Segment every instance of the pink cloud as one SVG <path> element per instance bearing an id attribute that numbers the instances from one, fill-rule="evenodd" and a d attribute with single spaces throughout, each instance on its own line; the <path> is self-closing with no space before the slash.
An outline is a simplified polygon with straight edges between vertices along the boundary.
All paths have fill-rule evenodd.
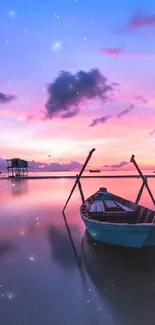
<path id="1" fill-rule="evenodd" d="M 124 55 L 124 51 L 120 48 L 103 48 L 98 50 L 100 51 L 100 52 L 107 55 L 118 56 L 122 55 L 123 53 Z"/>
<path id="2" fill-rule="evenodd" d="M 99 49 L 99 52 L 106 55 L 111 56 L 123 57 L 131 59 L 155 59 L 155 54 L 149 53 L 142 53 L 132 52 L 128 52 L 120 48 L 103 48 Z"/>
<path id="3" fill-rule="evenodd" d="M 154 13 L 150 14 L 143 14 L 139 12 L 137 12 L 134 16 L 130 18 L 125 27 L 120 30 L 123 31 L 130 31 L 139 29 L 149 27 L 155 26 L 155 15 Z"/>

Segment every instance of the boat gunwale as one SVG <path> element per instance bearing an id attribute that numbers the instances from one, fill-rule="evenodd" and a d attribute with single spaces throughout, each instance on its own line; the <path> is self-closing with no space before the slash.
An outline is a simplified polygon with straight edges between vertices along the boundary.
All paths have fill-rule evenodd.
<path id="1" fill-rule="evenodd" d="M 93 219 L 93 220 L 88 218 L 85 216 L 80 212 L 81 213 L 81 217 L 86 220 L 92 223 L 101 224 L 112 226 L 126 226 L 130 227 L 130 226 L 132 227 L 143 226 L 147 227 L 152 226 L 150 227 L 155 226 L 155 223 L 137 223 L 133 224 L 125 223 L 116 223 L 112 222 L 100 221 Z"/>
<path id="2" fill-rule="evenodd" d="M 112 226 L 119 226 L 138 227 L 136 226 L 145 227 L 150 227 L 155 226 L 155 224 L 154 222 L 150 223 L 144 223 L 146 222 L 140 223 L 131 223 L 131 224 L 124 222 L 125 223 L 120 223 L 105 221 L 100 221 L 93 219 L 87 217 L 89 216 L 84 215 L 82 211 L 83 208 L 85 208 L 85 211 L 88 212 L 86 208 L 86 202 L 91 199 L 100 192 L 102 191 L 98 190 L 89 197 L 86 199 L 85 203 L 83 203 L 80 207 L 80 213 L 82 218 L 92 223 L 107 225 Z M 129 200 L 126 201 L 133 203 L 138 207 L 148 210 L 155 213 L 155 210 L 153 210 L 144 206 L 137 204 Z M 127 199 L 118 196 L 107 191 L 108 193 L 125 200 Z"/>

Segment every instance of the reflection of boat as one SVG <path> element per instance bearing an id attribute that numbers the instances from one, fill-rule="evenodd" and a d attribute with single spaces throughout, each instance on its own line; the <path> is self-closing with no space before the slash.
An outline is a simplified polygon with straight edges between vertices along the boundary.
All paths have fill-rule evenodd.
<path id="1" fill-rule="evenodd" d="M 106 317 L 107 312 L 111 320 L 105 320 L 104 324 L 131 325 L 147 325 L 153 325 L 152 319 L 154 319 L 154 310 L 155 288 L 154 280 L 155 260 L 155 248 L 144 248 L 143 250 L 139 250 L 130 248 L 116 247 L 99 243 L 95 243 L 86 232 L 83 238 L 82 249 L 82 255 L 85 268 L 97 292 L 100 299 L 100 303 L 99 306 L 102 311 L 103 318 Z"/>
<path id="2" fill-rule="evenodd" d="M 152 172 L 155 173 L 155 170 Z"/>
<path id="3" fill-rule="evenodd" d="M 95 171 L 95 173 L 100 172 L 102 171 L 99 169 L 90 169 L 89 171 L 90 173 L 94 173 Z"/>
<path id="4" fill-rule="evenodd" d="M 149 209 L 127 200 L 107 192 L 106 188 L 100 188 L 97 192 L 87 199 L 85 203 L 82 204 L 80 210 L 81 216 L 85 224 L 87 230 L 91 237 L 98 241 L 110 244 L 131 247 L 155 246 L 155 211 Z"/>

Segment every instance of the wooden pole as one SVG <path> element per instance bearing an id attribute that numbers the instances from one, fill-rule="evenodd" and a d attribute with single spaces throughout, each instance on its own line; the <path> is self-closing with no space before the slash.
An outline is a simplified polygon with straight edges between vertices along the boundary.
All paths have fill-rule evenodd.
<path id="1" fill-rule="evenodd" d="M 81 177 L 91 157 L 93 153 L 96 149 L 94 147 L 89 153 L 87 158 L 82 168 L 81 169 L 81 170 L 77 178 L 73 187 L 69 196 L 63 209 L 62 211 L 63 213 L 65 209 L 75 189 L 77 184 Z"/>
<path id="2" fill-rule="evenodd" d="M 137 170 L 143 181 L 144 185 L 145 185 L 152 200 L 154 205 L 155 205 L 155 201 L 152 193 L 149 187 L 145 177 L 144 176 L 135 160 L 134 156 L 133 154 L 130 160 L 130 162 L 132 162 Z"/>
<path id="3" fill-rule="evenodd" d="M 143 190 L 145 186 L 145 183 L 143 182 L 140 189 L 136 199 L 135 203 L 138 204 L 142 195 Z M 146 180 L 147 182 L 147 179 Z"/>
<path id="4" fill-rule="evenodd" d="M 80 180 L 78 180 L 78 184 L 79 190 L 81 197 L 82 202 L 84 205 L 85 201 L 84 194 L 82 188 Z M 78 179 L 78 175 L 76 175 L 76 179 Z"/>

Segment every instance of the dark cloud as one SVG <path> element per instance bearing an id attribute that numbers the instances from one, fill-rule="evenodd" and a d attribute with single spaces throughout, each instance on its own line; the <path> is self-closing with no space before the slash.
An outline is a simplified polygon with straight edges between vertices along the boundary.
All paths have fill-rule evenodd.
<path id="1" fill-rule="evenodd" d="M 94 119 L 90 125 L 88 126 L 92 127 L 98 124 L 103 124 L 104 123 L 111 118 L 112 118 L 112 115 L 105 115 L 107 116 L 102 116 L 104 117 Z"/>
<path id="2" fill-rule="evenodd" d="M 112 82 L 111 85 L 113 86 L 117 86 L 115 87 L 120 86 L 120 84 L 116 82 Z"/>
<path id="3" fill-rule="evenodd" d="M 106 115 L 100 118 L 93 119 L 92 123 L 88 126 L 92 127 L 95 126 L 99 124 L 102 124 L 106 122 L 111 118 L 112 118 L 112 115 Z M 127 114 L 134 109 L 135 105 L 130 104 L 132 105 L 128 106 L 130 107 L 120 112 L 117 116 L 117 118 L 121 118 L 123 116 Z"/>
<path id="4" fill-rule="evenodd" d="M 74 161 L 69 162 L 71 163 L 65 164 L 61 164 L 57 162 L 49 163 L 51 164 L 37 162 L 33 160 L 33 161 L 28 162 L 30 170 L 35 170 L 35 171 L 39 170 L 46 171 L 59 171 L 68 170 L 81 169 L 82 165 L 82 164 L 78 163 L 80 162 Z"/>
<path id="5" fill-rule="evenodd" d="M 88 72 L 80 71 L 75 74 L 69 73 L 71 72 L 62 71 L 59 75 L 54 81 L 53 83 L 49 84 L 48 89 L 48 99 L 46 105 L 45 104 L 46 110 L 46 118 L 52 119 L 57 116 L 64 118 L 70 118 L 76 116 L 79 112 L 80 108 L 80 104 L 82 104 L 88 100 L 92 100 L 97 98 L 104 102 L 108 97 L 108 92 L 114 90 L 114 85 L 107 84 L 107 79 L 102 75 L 98 69 L 93 69 Z"/>
<path id="6" fill-rule="evenodd" d="M 29 169 L 31 171 L 53 171 L 51 170 L 55 171 L 72 170 L 81 169 L 81 167 L 84 166 L 80 163 L 76 161 L 71 161 L 70 163 L 66 164 L 61 164 L 57 162 L 49 163 L 50 164 L 46 163 L 39 162 L 32 160 L 33 161 L 28 161 Z M 6 164 L 6 159 L 2 158 L 0 158 L 0 171 L 7 171 L 6 169 L 7 165 Z M 9 160 L 9 157 L 8 158 Z"/>
<path id="7" fill-rule="evenodd" d="M 121 162 L 119 164 L 109 165 L 105 165 L 102 167 L 109 168 L 107 167 L 114 168 L 120 168 L 125 166 L 131 163 L 124 161 Z"/>
<path id="8" fill-rule="evenodd" d="M 16 99 L 17 98 L 13 95 L 8 95 L 1 92 L 0 93 L 0 104 L 10 103 L 9 102 Z"/>
<path id="9" fill-rule="evenodd" d="M 126 25 L 119 31 L 124 32 L 126 32 L 140 29 L 144 28 L 153 27 L 155 26 L 155 14 L 153 13 L 149 14 L 138 12 L 137 12 L 130 18 Z"/>
<path id="10" fill-rule="evenodd" d="M 75 108 L 69 111 L 62 115 L 62 118 L 66 119 L 67 118 L 71 118 L 77 115 L 79 111 L 79 109 L 75 107 Z"/>
<path id="11" fill-rule="evenodd" d="M 142 96 L 136 96 L 135 98 L 136 100 L 141 102 L 144 103 L 148 103 L 148 101 Z"/>
<path id="12" fill-rule="evenodd" d="M 120 118 L 125 115 L 127 114 L 134 109 L 135 106 L 131 104 L 132 105 L 128 106 L 130 107 L 120 112 L 117 116 L 119 118 Z"/>
<path id="13" fill-rule="evenodd" d="M 149 136 L 151 136 L 155 134 L 155 129 L 149 133 Z"/>
<path id="14" fill-rule="evenodd" d="M 35 115 L 28 115 L 26 119 L 27 121 L 31 121 L 35 119 Z"/>
<path id="15" fill-rule="evenodd" d="M 119 164 L 111 165 L 112 168 L 120 168 L 125 166 L 131 163 L 124 161 L 121 162 Z"/>

